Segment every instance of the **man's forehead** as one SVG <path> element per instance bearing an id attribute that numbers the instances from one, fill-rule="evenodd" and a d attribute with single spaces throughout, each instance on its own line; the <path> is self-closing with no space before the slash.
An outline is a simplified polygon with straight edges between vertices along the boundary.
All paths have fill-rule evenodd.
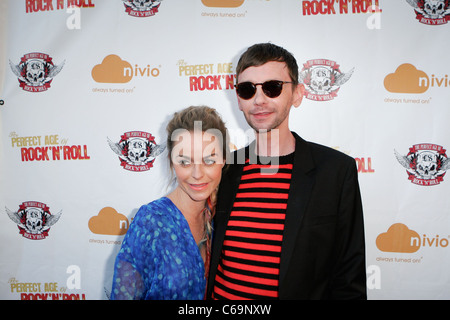
<path id="1" fill-rule="evenodd" d="M 272 76 L 277 76 L 278 78 L 282 76 L 287 76 L 287 79 L 277 79 L 280 80 L 289 80 L 289 71 L 287 66 L 285 62 L 274 61 L 270 61 L 262 65 L 249 67 L 243 70 L 238 76 L 240 82 L 247 81 L 252 81 L 251 77 L 252 78 L 259 78 L 258 81 L 275 80 Z M 268 78 L 263 80 L 262 78 Z"/>

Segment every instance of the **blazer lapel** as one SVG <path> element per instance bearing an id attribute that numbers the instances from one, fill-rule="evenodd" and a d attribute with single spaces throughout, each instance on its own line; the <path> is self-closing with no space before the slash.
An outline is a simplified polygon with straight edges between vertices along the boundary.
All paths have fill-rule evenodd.
<path id="1" fill-rule="evenodd" d="M 296 241 L 297 235 L 314 185 L 315 179 L 314 170 L 315 166 L 310 151 L 306 142 L 293 132 L 296 141 L 294 163 L 287 207 L 283 237 L 280 264 L 280 276 L 279 283 L 281 288 L 282 284 L 285 279 Z"/>

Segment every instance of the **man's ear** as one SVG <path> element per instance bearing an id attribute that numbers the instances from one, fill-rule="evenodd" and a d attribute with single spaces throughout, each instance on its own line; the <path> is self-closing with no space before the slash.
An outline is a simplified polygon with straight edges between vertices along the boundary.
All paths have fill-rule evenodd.
<path id="1" fill-rule="evenodd" d="M 299 83 L 295 88 L 293 94 L 293 101 L 292 105 L 297 108 L 298 107 L 299 107 L 303 99 L 305 90 L 304 85 Z"/>

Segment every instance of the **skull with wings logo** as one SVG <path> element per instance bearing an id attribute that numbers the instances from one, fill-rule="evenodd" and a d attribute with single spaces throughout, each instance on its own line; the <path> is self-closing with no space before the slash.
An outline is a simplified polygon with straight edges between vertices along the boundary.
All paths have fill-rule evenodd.
<path id="1" fill-rule="evenodd" d="M 398 162 L 406 169 L 410 181 L 415 184 L 419 185 L 428 186 L 440 184 L 443 180 L 446 170 L 450 169 L 450 160 L 446 155 L 446 150 L 440 146 L 432 144 L 419 144 L 410 148 L 409 153 L 405 156 L 401 155 L 395 149 L 394 152 Z"/>
<path id="2" fill-rule="evenodd" d="M 58 65 L 54 65 L 51 57 L 47 54 L 34 52 L 26 54 L 22 57 L 20 63 L 16 65 L 11 60 L 9 61 L 11 69 L 18 78 L 18 80 L 22 89 L 29 92 L 42 92 L 48 90 L 53 79 L 61 70 L 63 68 L 65 61 Z"/>
<path id="3" fill-rule="evenodd" d="M 20 231 L 20 234 L 24 237 L 31 240 L 41 240 L 46 238 L 50 229 L 59 219 L 61 217 L 62 211 L 60 211 L 54 215 L 51 214 L 48 206 L 43 203 L 34 201 L 28 201 L 21 204 L 18 211 L 13 211 L 5 207 L 7 214 L 12 221 L 16 223 Z"/>
<path id="4" fill-rule="evenodd" d="M 341 72 L 337 63 L 333 61 L 325 59 L 314 59 L 306 62 L 303 67 L 299 75 L 299 81 L 305 85 L 305 98 L 316 101 L 328 101 L 334 99 L 337 95 L 337 93 L 341 86 L 349 80 L 353 73 L 354 69 L 352 69 L 346 73 Z"/>
<path id="5" fill-rule="evenodd" d="M 130 171 L 140 172 L 149 170 L 153 165 L 155 158 L 165 150 L 165 145 L 156 145 L 154 138 L 150 133 L 139 131 L 125 132 L 121 137 L 121 139 L 117 144 L 108 138 L 108 143 L 110 147 L 118 156 L 121 162 L 121 166 Z"/>

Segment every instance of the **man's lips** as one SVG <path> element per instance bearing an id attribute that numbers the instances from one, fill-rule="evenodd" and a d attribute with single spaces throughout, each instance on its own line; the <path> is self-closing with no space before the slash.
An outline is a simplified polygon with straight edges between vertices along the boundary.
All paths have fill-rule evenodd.
<path id="1" fill-rule="evenodd" d="M 262 119 L 267 117 L 271 115 L 273 113 L 271 112 L 254 112 L 253 114 L 252 112 L 252 116 L 258 119 Z"/>
<path id="2" fill-rule="evenodd" d="M 201 184 L 189 184 L 192 189 L 198 191 L 205 189 L 208 185 L 208 183 L 203 183 Z"/>

